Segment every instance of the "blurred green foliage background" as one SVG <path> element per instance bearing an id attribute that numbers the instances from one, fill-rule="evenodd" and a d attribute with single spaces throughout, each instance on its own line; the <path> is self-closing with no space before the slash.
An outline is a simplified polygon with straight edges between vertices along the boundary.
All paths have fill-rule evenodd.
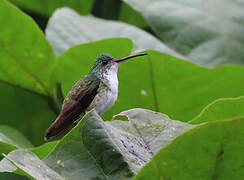
<path id="1" fill-rule="evenodd" d="M 56 95 L 60 92 L 57 88 L 57 84 L 61 84 L 61 94 L 65 95 L 76 81 L 88 72 L 94 60 L 100 53 L 105 52 L 115 57 L 123 57 L 136 52 L 148 52 L 148 56 L 121 65 L 118 75 L 119 79 L 119 96 L 115 105 L 103 115 L 103 120 L 110 121 L 113 115 L 125 110 L 139 107 L 161 112 L 167 114 L 170 118 L 194 124 L 207 123 L 180 136 L 168 146 L 164 148 L 150 161 L 136 178 L 151 177 L 149 173 L 154 173 L 161 177 L 197 179 L 195 177 L 215 178 L 223 172 L 228 173 L 228 177 L 241 178 L 243 173 L 243 164 L 240 160 L 232 169 L 232 159 L 243 157 L 243 117 L 244 71 L 243 65 L 244 61 L 244 0 L 203 1 L 153 0 L 68 0 L 0 0 L 0 117 L 0 153 L 8 154 L 11 150 L 26 148 L 35 153 L 41 159 L 54 149 L 57 142 L 45 145 L 43 138 L 46 129 L 56 117 L 59 111 L 61 99 Z M 166 162 L 179 165 L 174 169 L 158 165 L 162 170 L 158 172 L 154 168 L 154 163 L 162 164 Z M 7 173 L 0 173 L 0 179 L 20 179 L 24 177 Z M 224 160 L 218 167 L 214 167 L 215 161 L 219 161 L 219 156 L 223 154 L 222 151 L 226 152 Z M 196 173 L 189 177 L 190 171 L 199 172 L 190 166 L 199 166 L 204 167 L 200 174 Z M 197 145 L 199 154 L 193 152 L 192 143 Z M 183 170 L 187 165 L 188 171 Z M 160 174 L 163 170 L 167 174 Z M 233 175 L 234 170 L 238 172 Z"/>

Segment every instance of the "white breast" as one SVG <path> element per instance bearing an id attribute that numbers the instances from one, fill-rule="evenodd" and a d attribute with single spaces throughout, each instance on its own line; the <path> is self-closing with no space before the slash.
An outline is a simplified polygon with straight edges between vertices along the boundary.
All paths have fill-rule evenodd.
<path id="1" fill-rule="evenodd" d="M 106 79 L 103 83 L 108 87 L 106 88 L 99 93 L 98 93 L 94 99 L 95 103 L 95 109 L 99 115 L 103 113 L 113 106 L 117 98 L 118 94 L 118 85 L 117 72 L 115 73 L 106 75 Z"/>

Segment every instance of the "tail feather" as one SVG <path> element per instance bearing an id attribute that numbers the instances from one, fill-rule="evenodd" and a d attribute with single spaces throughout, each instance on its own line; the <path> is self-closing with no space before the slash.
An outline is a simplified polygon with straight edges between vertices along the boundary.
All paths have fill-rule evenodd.
<path id="1" fill-rule="evenodd" d="M 58 136 L 68 129 L 77 119 L 83 115 L 84 115 L 84 113 L 80 114 L 76 113 L 77 114 L 71 113 L 65 115 L 65 113 L 61 113 L 51 125 L 47 130 L 46 134 L 45 135 L 44 139 L 47 140 L 51 138 L 54 138 Z"/>

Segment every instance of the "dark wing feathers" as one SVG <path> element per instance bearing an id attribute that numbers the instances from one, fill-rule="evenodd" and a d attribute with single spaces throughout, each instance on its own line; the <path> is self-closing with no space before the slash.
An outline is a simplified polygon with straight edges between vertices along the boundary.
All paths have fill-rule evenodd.
<path id="1" fill-rule="evenodd" d="M 56 119 L 51 125 L 48 129 L 45 136 L 45 139 L 47 139 L 58 136 L 77 120 L 81 115 L 85 113 L 85 111 L 90 104 L 93 100 L 97 93 L 97 91 L 99 87 L 100 81 L 98 78 L 91 76 L 85 76 L 77 82 L 73 87 L 64 100 L 63 105 L 61 111 L 59 115 Z"/>

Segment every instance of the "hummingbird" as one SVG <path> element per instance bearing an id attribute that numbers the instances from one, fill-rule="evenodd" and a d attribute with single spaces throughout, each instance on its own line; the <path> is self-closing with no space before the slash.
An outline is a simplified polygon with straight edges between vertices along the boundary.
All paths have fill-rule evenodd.
<path id="1" fill-rule="evenodd" d="M 118 81 L 117 74 L 118 68 L 120 63 L 135 57 L 147 55 L 148 54 L 144 53 L 129 56 L 122 58 L 115 58 L 110 55 L 106 53 L 102 53 L 101 55 L 97 57 L 93 65 L 90 70 L 90 74 L 86 75 L 79 80 L 75 84 L 64 99 L 60 113 L 56 119 L 47 130 L 45 136 L 45 140 L 56 137 L 63 133 L 65 131 L 73 124 L 77 122 L 87 112 L 93 109 L 100 115 L 113 106 L 117 99 L 118 93 Z"/>

